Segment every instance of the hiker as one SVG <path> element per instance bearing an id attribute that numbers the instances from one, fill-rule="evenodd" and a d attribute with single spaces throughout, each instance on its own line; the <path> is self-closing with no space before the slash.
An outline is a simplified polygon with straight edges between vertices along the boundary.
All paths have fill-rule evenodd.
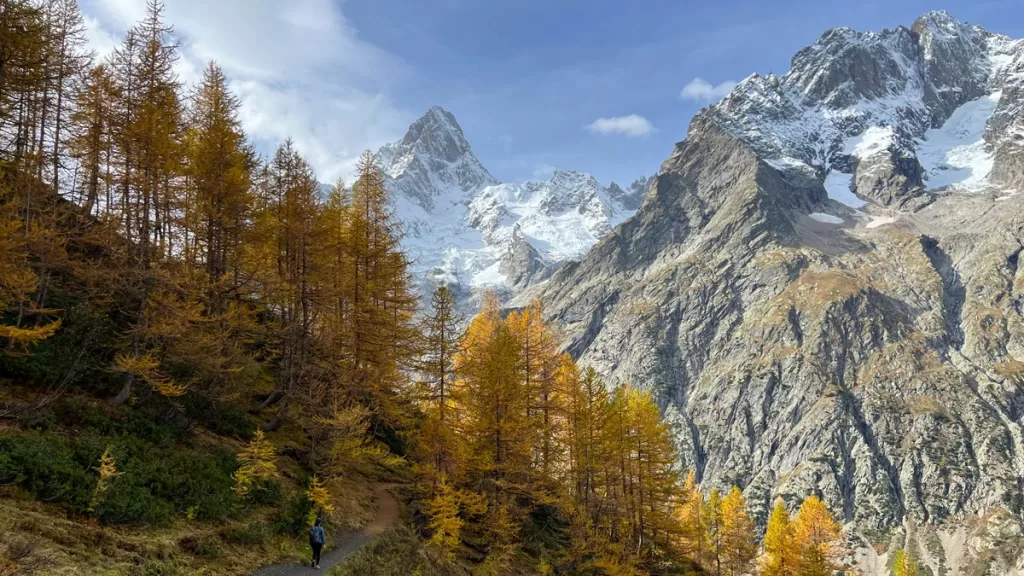
<path id="1" fill-rule="evenodd" d="M 325 532 L 322 523 L 322 517 L 317 517 L 314 526 L 310 528 L 309 535 L 310 545 L 312 549 L 312 559 L 311 568 L 319 569 L 321 552 L 325 542 Z"/>

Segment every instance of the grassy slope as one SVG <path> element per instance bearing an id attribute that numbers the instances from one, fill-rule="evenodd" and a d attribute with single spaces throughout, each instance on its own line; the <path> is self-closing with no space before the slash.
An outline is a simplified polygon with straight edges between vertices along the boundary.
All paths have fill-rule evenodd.
<path id="1" fill-rule="evenodd" d="M 255 567 L 285 559 L 303 557 L 307 554 L 302 510 L 294 509 L 307 475 L 291 455 L 301 432 L 286 428 L 269 436 L 283 453 L 279 461 L 282 474 L 278 497 L 259 503 L 234 502 L 224 511 L 217 510 L 214 518 L 189 518 L 189 508 L 181 502 L 169 502 L 172 511 L 158 521 L 108 525 L 74 506 L 67 492 L 56 496 L 45 488 L 55 483 L 52 468 L 29 471 L 33 478 L 12 478 L 10 455 L 0 454 L 0 536 L 0 576 L 11 574 L 124 574 L 129 575 L 246 574 Z M 150 470 L 157 464 L 140 455 L 151 449 L 155 458 L 197 460 L 208 454 L 235 454 L 245 441 L 237 436 L 216 434 L 198 426 L 180 435 L 158 424 L 149 438 L 128 424 L 140 419 L 132 408 L 114 410 L 94 398 L 78 397 L 69 403 L 75 413 L 91 412 L 94 417 L 68 422 L 67 407 L 48 408 L 16 420 L 0 421 L 0 441 L 40 442 L 49 447 L 69 446 L 86 453 L 90 444 L 122 446 L 118 469 L 126 471 L 136 465 L 142 470 L 135 482 L 158 494 L 173 488 L 185 498 L 203 498 L 201 494 L 188 493 L 188 479 L 160 476 Z M 335 530 L 342 531 L 362 526 L 371 520 L 375 511 L 370 482 L 354 480 L 330 487 L 336 497 Z M 35 463 L 58 460 L 44 452 L 32 456 Z M 8 398 L 19 391 L 8 382 L 0 384 Z M 96 474 L 77 462 L 89 481 L 95 482 Z M 199 492 L 207 488 L 201 484 L 192 487 Z M 165 486 L 178 481 L 182 486 Z"/>

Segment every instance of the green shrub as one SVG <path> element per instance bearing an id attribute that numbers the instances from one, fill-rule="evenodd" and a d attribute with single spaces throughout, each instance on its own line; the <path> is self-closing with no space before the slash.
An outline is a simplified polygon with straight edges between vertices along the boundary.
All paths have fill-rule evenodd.
<path id="1" fill-rule="evenodd" d="M 235 512 L 237 501 L 231 475 L 238 466 L 234 454 L 222 449 L 190 450 L 175 445 L 161 446 L 130 436 L 106 436 L 88 433 L 67 440 L 52 433 L 42 434 L 29 432 L 10 434 L 0 437 L 0 484 L 13 484 L 40 500 L 64 504 L 72 513 L 81 514 L 86 512 L 98 479 L 94 469 L 100 457 L 109 445 L 119 474 L 111 483 L 107 493 L 95 512 L 98 519 L 105 524 L 161 523 L 191 510 L 199 520 L 223 520 Z"/>
<path id="2" fill-rule="evenodd" d="M 88 399 L 79 397 L 68 397 L 55 403 L 53 410 L 57 420 L 64 427 L 78 431 L 90 431 L 103 436 L 112 436 L 129 437 L 158 444 L 169 444 L 182 441 L 186 438 L 184 432 L 171 426 L 159 423 L 158 409 L 152 408 L 144 410 L 124 407 L 116 409 Z"/>
<path id="3" fill-rule="evenodd" d="M 87 507 L 90 499 L 94 481 L 87 468 L 75 461 L 71 450 L 56 437 L 17 433 L 0 437 L 0 484 L 15 484 L 28 491 L 40 500 L 65 504 L 74 512 L 83 512 Z"/>
<path id="4" fill-rule="evenodd" d="M 208 449 L 202 452 L 180 448 L 155 446 L 130 436 L 114 438 L 87 436 L 78 440 L 78 458 L 94 463 L 109 443 L 121 474 L 113 484 L 128 485 L 143 489 L 155 499 L 165 504 L 140 517 L 130 513 L 123 522 L 160 522 L 175 514 L 184 514 L 191 508 L 197 520 L 222 520 L 232 513 L 237 499 L 233 491 L 232 472 L 238 467 L 233 453 L 217 449 Z M 110 522 L 119 515 L 113 515 L 103 521 Z"/>
<path id="5" fill-rule="evenodd" d="M 271 523 L 274 531 L 279 534 L 292 536 L 303 534 L 308 528 L 308 518 L 312 505 L 303 493 L 298 493 L 289 498 L 282 507 L 275 515 Z"/>
<path id="6" fill-rule="evenodd" d="M 279 481 L 274 480 L 270 481 L 259 481 L 247 492 L 245 499 L 247 504 L 258 506 L 266 506 L 275 505 L 280 502 L 281 490 L 281 486 Z"/>
<path id="7" fill-rule="evenodd" d="M 247 440 L 251 439 L 256 429 L 256 425 L 244 410 L 232 405 L 220 403 L 201 394 L 187 394 L 182 402 L 185 416 L 209 430 L 221 435 L 234 436 Z"/>
<path id="8" fill-rule="evenodd" d="M 42 432 L 49 431 L 55 427 L 57 423 L 55 415 L 50 410 L 33 410 L 19 414 L 17 419 L 24 429 Z"/>
<path id="9" fill-rule="evenodd" d="M 98 519 L 105 524 L 158 524 L 166 521 L 173 515 L 173 508 L 171 504 L 158 498 L 152 494 L 148 488 L 135 484 L 131 478 L 119 477 L 112 482 L 102 502 L 95 512 Z"/>

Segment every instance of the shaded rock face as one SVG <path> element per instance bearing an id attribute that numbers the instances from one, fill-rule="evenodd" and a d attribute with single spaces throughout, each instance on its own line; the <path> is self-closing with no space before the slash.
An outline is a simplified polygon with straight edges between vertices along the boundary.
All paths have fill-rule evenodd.
<path id="1" fill-rule="evenodd" d="M 924 171 L 917 158 L 905 148 L 895 144 L 891 144 L 877 153 L 863 158 L 851 158 L 854 175 L 854 189 L 859 196 L 884 206 L 891 206 L 896 208 L 919 207 L 930 202 L 932 198 L 926 192 L 924 180 Z"/>
<path id="2" fill-rule="evenodd" d="M 1020 538 L 1024 505 L 1024 274 L 1019 261 L 1024 245 L 1024 198 L 1012 169 L 1023 160 L 1014 135 L 1020 123 L 1016 78 L 1022 45 L 933 12 L 912 27 L 876 34 L 834 30 L 797 56 L 787 77 L 748 77 L 727 99 L 699 113 L 658 174 L 637 213 L 603 238 L 581 262 L 564 265 L 546 283 L 527 291 L 514 304 L 539 296 L 550 319 L 564 330 L 567 351 L 616 382 L 631 382 L 654 391 L 676 435 L 686 465 L 708 487 L 741 486 L 762 522 L 775 496 L 794 506 L 808 494 L 819 494 L 847 527 L 864 560 L 887 572 L 873 545 L 919 547 L 933 573 L 959 574 L 1008 538 Z M 936 134 L 987 91 L 1004 91 L 975 144 L 990 168 L 969 191 L 950 175 L 955 165 L 925 171 L 918 154 L 955 129 Z M 865 206 L 845 207 L 824 186 L 832 169 L 847 174 Z M 992 574 L 1010 574 L 1020 550 L 993 559 Z M 912 84 L 921 98 L 893 106 L 889 97 Z M 929 187 L 941 177 L 953 182 L 939 191 Z"/>
<path id="3" fill-rule="evenodd" d="M 517 292 L 546 279 L 557 269 L 559 264 L 548 262 L 533 245 L 528 242 L 518 226 L 513 230 L 513 239 L 508 252 L 500 261 L 500 272 L 504 275 L 511 290 Z"/>

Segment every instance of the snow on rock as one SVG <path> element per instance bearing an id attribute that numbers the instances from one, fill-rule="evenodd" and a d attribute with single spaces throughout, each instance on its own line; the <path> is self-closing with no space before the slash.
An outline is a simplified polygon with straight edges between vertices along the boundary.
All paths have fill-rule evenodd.
<path id="1" fill-rule="evenodd" d="M 845 221 L 843 219 L 829 214 L 816 212 L 809 214 L 809 217 L 814 220 L 819 222 L 831 224 L 841 224 Z"/>
<path id="2" fill-rule="evenodd" d="M 892 126 L 871 126 L 861 134 L 848 139 L 845 148 L 845 153 L 850 154 L 859 158 L 867 158 L 879 153 L 884 152 L 894 143 L 894 132 Z"/>
<path id="3" fill-rule="evenodd" d="M 978 190 L 988 186 L 988 177 L 993 167 L 993 157 L 991 149 L 985 140 L 986 127 L 1000 101 L 1001 92 L 994 92 L 958 107 L 941 128 L 928 130 L 918 143 L 916 153 L 926 174 L 929 189 L 955 188 L 970 191 Z"/>
<path id="4" fill-rule="evenodd" d="M 874 218 L 869 222 L 865 226 L 866 228 L 871 229 L 875 228 L 889 224 L 895 223 L 899 218 L 895 216 L 882 216 Z"/>
<path id="5" fill-rule="evenodd" d="M 824 186 L 830 199 L 834 200 L 852 208 L 857 209 L 864 206 L 866 202 L 857 196 L 852 190 L 852 185 L 853 175 L 833 170 L 825 177 Z"/>
<path id="6" fill-rule="evenodd" d="M 910 26 L 866 33 L 842 27 L 826 31 L 816 42 L 795 54 L 790 71 L 782 76 L 754 74 L 739 83 L 729 95 L 701 111 L 694 122 L 713 122 L 746 142 L 765 161 L 782 171 L 807 166 L 821 174 L 854 173 L 856 185 L 865 188 L 863 196 L 885 205 L 903 206 L 921 192 L 922 171 L 928 191 L 948 187 L 974 191 L 989 184 L 989 179 L 1012 185 L 1024 182 L 1013 156 L 1017 148 L 1012 131 L 1024 128 L 1024 43 L 954 19 L 947 12 L 930 12 Z M 993 153 L 993 143 L 1011 152 Z M 1012 103 L 998 94 L 1014 94 Z M 863 203 L 847 196 L 856 206 Z"/>
<path id="7" fill-rule="evenodd" d="M 397 214 L 406 232 L 403 243 L 412 261 L 413 273 L 424 294 L 440 283 L 452 286 L 464 295 L 476 289 L 511 288 L 507 275 L 509 266 L 515 268 L 517 243 L 526 241 L 539 256 L 543 266 L 556 266 L 566 260 L 579 258 L 606 233 L 633 213 L 641 201 L 651 179 L 640 178 L 625 191 L 613 183 L 605 188 L 591 176 L 580 172 L 556 170 L 548 180 L 500 184 L 476 158 L 453 114 L 436 106 L 411 125 L 403 140 L 382 147 L 378 154 Z"/>

